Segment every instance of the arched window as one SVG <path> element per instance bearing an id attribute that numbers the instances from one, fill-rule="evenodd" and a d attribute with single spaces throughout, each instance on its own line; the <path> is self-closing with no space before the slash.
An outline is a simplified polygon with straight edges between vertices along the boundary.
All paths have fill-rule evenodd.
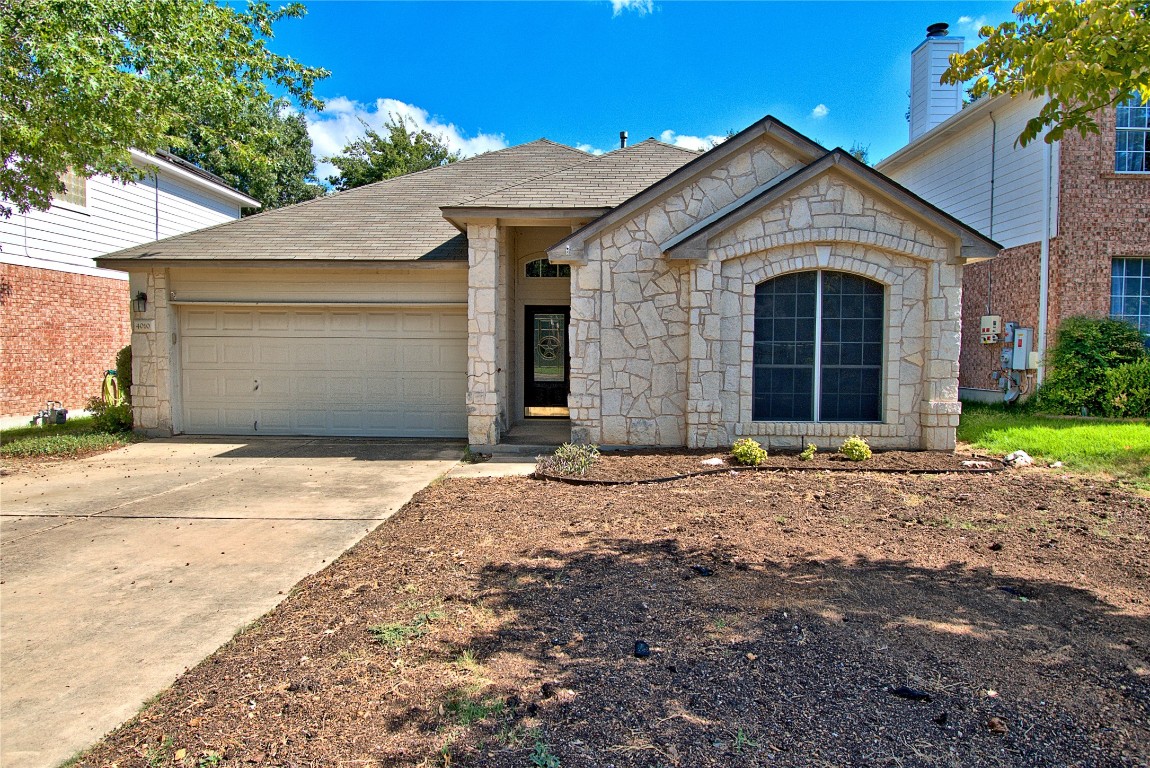
<path id="1" fill-rule="evenodd" d="M 828 271 L 810 271 L 784 275 L 758 284 L 755 295 L 752 419 L 762 421 L 881 421 L 882 367 L 884 344 L 884 288 L 880 283 L 848 273 Z"/>
<path id="2" fill-rule="evenodd" d="M 543 258 L 527 262 L 525 266 L 525 276 L 531 278 L 557 278 L 570 277 L 570 266 L 565 264 L 552 264 L 547 258 Z"/>

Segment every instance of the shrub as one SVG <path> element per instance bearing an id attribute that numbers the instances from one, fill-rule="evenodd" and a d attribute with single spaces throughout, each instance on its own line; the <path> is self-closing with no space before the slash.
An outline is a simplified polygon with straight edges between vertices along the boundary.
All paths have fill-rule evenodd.
<path id="1" fill-rule="evenodd" d="M 117 354 L 115 360 L 116 377 L 123 402 L 130 405 L 131 401 L 132 371 L 132 348 L 130 344 L 120 350 Z"/>
<path id="2" fill-rule="evenodd" d="M 1037 407 L 1045 411 L 1064 414 L 1079 414 L 1084 410 L 1097 414 L 1107 412 L 1107 371 L 1146 358 L 1146 351 L 1139 330 L 1126 322 L 1109 319 L 1074 317 L 1062 322 L 1055 342 L 1045 358 L 1050 371 L 1046 380 L 1036 394 Z"/>
<path id="3" fill-rule="evenodd" d="M 1139 361 L 1124 364 L 1106 371 L 1105 386 L 1105 412 L 1107 416 L 1124 417 L 1150 417 L 1150 359 L 1145 358 Z"/>
<path id="4" fill-rule="evenodd" d="M 735 441 L 731 448 L 731 452 L 735 460 L 741 465 L 754 466 L 760 465 L 768 458 L 768 453 L 757 441 L 750 437 L 746 437 Z"/>
<path id="5" fill-rule="evenodd" d="M 92 424 L 95 431 L 106 433 L 115 433 L 130 432 L 133 427 L 133 417 L 131 405 L 126 402 L 116 405 L 108 405 L 101 398 L 93 397 L 87 402 L 86 407 L 93 419 Z"/>
<path id="6" fill-rule="evenodd" d="M 544 473 L 563 475 L 583 475 L 600 457 L 598 446 L 593 444 L 579 444 L 565 443 L 555 450 L 553 455 L 539 461 L 538 468 Z"/>
<path id="7" fill-rule="evenodd" d="M 805 449 L 799 453 L 798 458 L 803 461 L 808 461 L 812 459 L 817 451 L 817 446 L 812 443 L 807 445 Z"/>
<path id="8" fill-rule="evenodd" d="M 854 461 L 864 461 L 871 458 L 872 454 L 871 448 L 864 438 L 855 435 L 846 439 L 839 448 L 840 453 L 849 460 Z"/>

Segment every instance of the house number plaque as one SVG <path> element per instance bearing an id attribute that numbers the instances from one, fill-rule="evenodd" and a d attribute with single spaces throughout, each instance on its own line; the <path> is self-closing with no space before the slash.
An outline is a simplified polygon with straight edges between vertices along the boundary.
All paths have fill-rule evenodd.
<path id="1" fill-rule="evenodd" d="M 155 319 L 142 319 L 140 320 L 133 320 L 132 325 L 132 332 L 155 332 Z"/>

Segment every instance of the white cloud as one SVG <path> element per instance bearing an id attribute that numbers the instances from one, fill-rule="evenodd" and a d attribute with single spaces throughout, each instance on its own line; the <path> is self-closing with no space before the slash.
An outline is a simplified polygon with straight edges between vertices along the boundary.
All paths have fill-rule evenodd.
<path id="1" fill-rule="evenodd" d="M 605 151 L 589 144 L 577 144 L 576 147 L 579 150 L 596 156 L 605 154 Z"/>
<path id="2" fill-rule="evenodd" d="M 985 15 L 975 18 L 965 15 L 959 17 L 956 25 L 960 31 L 966 34 L 977 36 L 980 29 L 989 23 Z"/>
<path id="3" fill-rule="evenodd" d="M 317 161 L 317 174 L 322 180 L 338 172 L 330 163 L 320 162 L 320 158 L 336 155 L 350 142 L 364 133 L 364 124 L 378 131 L 390 117 L 403 118 L 408 125 L 416 130 L 426 130 L 442 138 L 450 149 L 467 157 L 507 147 L 507 142 L 502 134 L 479 133 L 469 137 L 453 123 L 445 122 L 420 107 L 393 99 L 378 99 L 369 106 L 342 96 L 326 100 L 325 108 L 320 114 L 307 116 L 308 131 L 313 144 L 313 153 Z"/>
<path id="4" fill-rule="evenodd" d="M 613 16 L 616 17 L 625 11 L 633 11 L 640 15 L 645 15 L 653 12 L 654 8 L 654 0 L 611 0 L 613 11 Z"/>
<path id="5" fill-rule="evenodd" d="M 702 137 L 676 134 L 676 132 L 668 129 L 663 131 L 659 137 L 662 142 L 679 147 L 696 151 L 705 151 L 710 149 L 726 140 L 727 136 L 711 135 Z"/>
<path id="6" fill-rule="evenodd" d="M 810 116 L 815 119 L 821 119 L 825 117 L 829 114 L 829 108 L 824 104 L 821 103 L 811 110 Z"/>

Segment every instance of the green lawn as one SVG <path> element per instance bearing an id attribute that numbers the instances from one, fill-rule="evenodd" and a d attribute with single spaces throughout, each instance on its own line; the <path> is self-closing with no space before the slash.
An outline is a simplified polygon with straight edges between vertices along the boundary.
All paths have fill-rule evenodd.
<path id="1" fill-rule="evenodd" d="M 1036 459 L 1049 462 L 1062 461 L 1067 468 L 1085 472 L 1102 472 L 1143 484 L 1150 481 L 1150 423 L 1144 422 L 1058 418 L 1027 413 L 998 406 L 964 403 L 957 439 L 971 444 L 974 448 L 996 454 L 1002 454 L 1022 449 Z"/>
<path id="2" fill-rule="evenodd" d="M 98 430 L 95 426 L 91 417 L 79 417 L 68 420 L 64 425 L 29 426 L 14 428 L 0 431 L 0 458 L 72 457 L 81 456 L 127 445 L 141 439 L 132 433 L 110 433 Z"/>

